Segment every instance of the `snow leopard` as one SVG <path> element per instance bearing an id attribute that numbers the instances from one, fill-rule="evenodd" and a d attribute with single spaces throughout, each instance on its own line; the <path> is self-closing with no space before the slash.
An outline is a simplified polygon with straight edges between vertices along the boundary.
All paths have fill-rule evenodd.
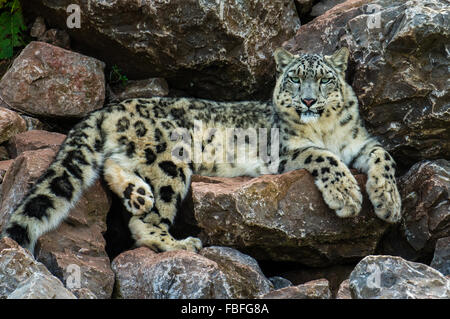
<path id="1" fill-rule="evenodd" d="M 221 102 L 195 98 L 169 97 L 134 98 L 111 104 L 91 113 L 71 129 L 52 163 L 14 210 L 4 231 L 6 235 L 32 251 L 38 238 L 59 225 L 83 193 L 99 176 L 103 177 L 112 191 L 119 196 L 131 216 L 128 226 L 137 246 L 146 246 L 158 252 L 180 249 L 194 251 L 202 249 L 202 241 L 196 238 L 175 239 L 169 232 L 177 212 L 188 191 L 192 174 L 223 177 L 258 176 L 262 174 L 281 174 L 292 170 L 305 169 L 311 174 L 326 203 L 339 217 L 350 218 L 359 215 L 363 198 L 358 184 L 349 168 L 356 168 L 367 175 L 366 191 L 377 216 L 388 223 L 397 223 L 401 217 L 401 201 L 395 178 L 396 165 L 394 159 L 366 129 L 360 116 L 357 97 L 345 78 L 349 55 L 348 49 L 344 47 L 329 55 L 300 53 L 293 54 L 282 48 L 275 49 L 276 82 L 272 100 L 267 102 L 255 101 Z M 265 142 L 254 148 L 253 138 L 246 136 L 242 139 L 222 133 L 227 128 L 244 131 L 254 129 L 267 133 Z M 193 154 L 196 147 L 213 160 L 195 159 Z M 236 154 L 247 153 L 245 160 L 236 160 Z M 262 156 L 263 150 L 271 156 Z"/>

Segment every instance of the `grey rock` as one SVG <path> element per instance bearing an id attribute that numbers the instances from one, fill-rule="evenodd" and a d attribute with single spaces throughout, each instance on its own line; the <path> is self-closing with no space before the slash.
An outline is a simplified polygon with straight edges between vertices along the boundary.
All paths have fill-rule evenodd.
<path id="1" fill-rule="evenodd" d="M 60 280 L 53 276 L 46 274 L 38 273 L 34 273 L 19 285 L 8 297 L 8 299 L 77 299 L 69 290 L 64 287 Z"/>
<path id="2" fill-rule="evenodd" d="M 352 299 L 351 295 L 350 286 L 350 281 L 349 279 L 345 279 L 339 286 L 339 287 L 338 291 L 336 295 L 336 299 Z"/>
<path id="3" fill-rule="evenodd" d="M 289 280 L 283 277 L 277 276 L 267 278 L 272 282 L 275 290 L 288 287 L 293 286 L 292 282 Z"/>
<path id="4" fill-rule="evenodd" d="M 390 256 L 379 255 L 375 256 L 368 256 L 359 262 L 351 274 L 349 280 L 352 297 L 358 299 L 446 299 L 450 298 L 450 284 L 449 280 L 436 270 L 426 265 L 405 260 L 400 257 Z"/>
<path id="5" fill-rule="evenodd" d="M 43 298 L 47 299 L 56 298 L 68 298 L 75 299 L 74 295 L 64 287 L 60 280 L 53 276 L 43 264 L 36 261 L 29 251 L 19 246 L 16 242 L 9 238 L 5 237 L 0 240 L 0 299 L 9 298 Z"/>
<path id="6" fill-rule="evenodd" d="M 320 279 L 312 281 L 300 285 L 288 287 L 272 291 L 260 297 L 263 299 L 331 299 L 331 293 L 329 283 L 326 279 Z"/>
<path id="7" fill-rule="evenodd" d="M 433 259 L 430 266 L 441 272 L 445 276 L 450 276 L 450 237 L 444 237 L 446 238 L 441 238 L 437 241 L 436 245 Z"/>
<path id="8" fill-rule="evenodd" d="M 406 165 L 425 159 L 450 158 L 450 145 L 448 141 L 450 134 L 450 93 L 448 81 L 448 70 L 450 63 L 448 56 L 448 45 L 450 37 L 450 14 L 447 0 L 351 0 L 338 5 L 299 29 L 295 37 L 283 45 L 292 52 L 310 52 L 330 54 L 338 47 L 345 46 L 350 49 L 349 80 L 360 102 L 360 110 L 369 131 L 377 137 L 396 159 Z"/>

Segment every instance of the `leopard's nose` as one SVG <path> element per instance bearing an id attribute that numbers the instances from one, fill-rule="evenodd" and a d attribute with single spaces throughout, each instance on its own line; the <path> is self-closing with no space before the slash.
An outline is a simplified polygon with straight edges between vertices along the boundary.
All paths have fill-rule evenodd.
<path id="1" fill-rule="evenodd" d="M 301 99 L 301 100 L 308 108 L 312 106 L 312 105 L 316 103 L 317 100 L 316 99 L 308 98 L 303 98 L 305 99 Z"/>

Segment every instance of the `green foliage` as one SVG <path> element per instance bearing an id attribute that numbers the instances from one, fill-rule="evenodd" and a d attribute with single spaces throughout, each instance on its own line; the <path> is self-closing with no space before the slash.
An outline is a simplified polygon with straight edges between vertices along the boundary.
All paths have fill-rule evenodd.
<path id="1" fill-rule="evenodd" d="M 121 85 L 126 85 L 128 81 L 128 79 L 124 74 L 123 76 L 122 71 L 117 65 L 113 65 L 110 74 L 110 82 L 114 84 L 119 83 L 123 84 Z"/>
<path id="2" fill-rule="evenodd" d="M 23 33 L 26 29 L 19 0 L 0 0 L 0 59 L 3 59 L 12 57 L 14 53 L 14 48 L 20 47 L 26 45 L 23 37 Z"/>

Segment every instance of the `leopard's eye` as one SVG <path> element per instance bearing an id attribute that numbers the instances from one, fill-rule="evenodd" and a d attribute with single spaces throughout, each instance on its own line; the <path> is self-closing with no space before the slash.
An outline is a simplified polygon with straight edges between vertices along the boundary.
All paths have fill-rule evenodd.
<path id="1" fill-rule="evenodd" d="M 291 82 L 296 83 L 300 83 L 300 81 L 299 77 L 291 77 L 289 78 Z"/>
<path id="2" fill-rule="evenodd" d="M 322 78 L 320 81 L 321 84 L 326 84 L 330 82 L 331 80 L 331 78 Z"/>

